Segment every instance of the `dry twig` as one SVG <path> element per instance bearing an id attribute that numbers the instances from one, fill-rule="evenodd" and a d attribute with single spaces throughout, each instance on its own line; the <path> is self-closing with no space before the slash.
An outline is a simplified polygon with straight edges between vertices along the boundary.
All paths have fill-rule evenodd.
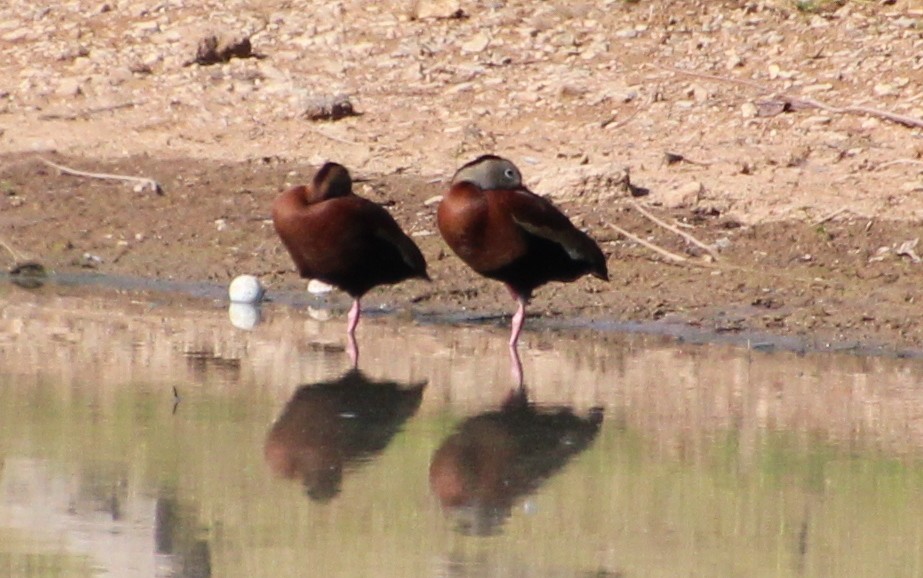
<path id="1" fill-rule="evenodd" d="M 833 219 L 843 213 L 850 210 L 848 207 L 841 207 L 816 220 L 812 224 L 813 226 L 817 226 L 827 222 Z"/>
<path id="2" fill-rule="evenodd" d="M 16 250 L 4 239 L 0 237 L 0 244 L 5 250 L 9 252 L 12 257 L 14 262 L 18 262 L 23 261 L 25 256 L 21 253 Z"/>
<path id="3" fill-rule="evenodd" d="M 923 165 L 923 160 L 902 158 L 900 159 L 895 159 L 881 164 L 877 166 L 875 170 L 882 170 L 885 168 L 895 165 L 904 164 L 919 165 Z"/>
<path id="4" fill-rule="evenodd" d="M 61 173 L 76 176 L 80 176 L 90 178 L 110 180 L 118 180 L 139 183 L 144 187 L 148 187 L 158 195 L 164 195 L 163 187 L 155 180 L 145 177 L 128 176 L 103 173 L 95 173 L 76 170 L 71 168 L 56 164 L 44 158 L 38 157 L 40 161 L 60 171 Z"/>
<path id="5" fill-rule="evenodd" d="M 92 115 L 105 112 L 110 112 L 126 108 L 132 108 L 144 104 L 144 102 L 136 102 L 132 101 L 128 102 L 91 108 L 75 113 L 49 113 L 43 114 L 38 117 L 41 120 L 75 120 L 79 118 L 87 119 Z"/>
<path id="6" fill-rule="evenodd" d="M 719 255 L 711 246 L 699 240 L 694 236 L 679 229 L 661 220 L 640 206 L 637 202 L 631 201 L 631 206 L 645 217 L 656 224 L 682 237 L 687 241 L 706 251 L 715 261 L 719 261 Z"/>
<path id="7" fill-rule="evenodd" d="M 675 263 L 698 265 L 701 264 L 690 261 L 685 257 L 671 252 L 641 238 L 633 234 L 613 223 L 609 223 L 609 227 L 629 239 L 657 253 Z"/>

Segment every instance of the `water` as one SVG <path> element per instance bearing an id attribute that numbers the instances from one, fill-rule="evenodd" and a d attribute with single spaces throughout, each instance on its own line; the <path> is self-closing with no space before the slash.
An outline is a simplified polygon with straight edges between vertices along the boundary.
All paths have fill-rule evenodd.
<path id="1" fill-rule="evenodd" d="M 503 327 L 415 325 L 393 317 L 366 319 L 359 331 L 361 373 L 351 372 L 344 347 L 342 314 L 326 322 L 312 319 L 305 310 L 276 304 L 263 309 L 262 322 L 249 332 L 231 326 L 225 306 L 180 296 L 138 297 L 96 287 L 48 287 L 33 292 L 3 284 L 0 288 L 0 576 L 228 577 L 347 576 L 609 577 L 624 576 L 923 576 L 923 389 L 919 384 L 921 360 L 816 353 L 758 352 L 727 344 L 677 345 L 674 341 L 641 335 L 526 332 L 522 358 L 529 402 L 513 393 Z"/>

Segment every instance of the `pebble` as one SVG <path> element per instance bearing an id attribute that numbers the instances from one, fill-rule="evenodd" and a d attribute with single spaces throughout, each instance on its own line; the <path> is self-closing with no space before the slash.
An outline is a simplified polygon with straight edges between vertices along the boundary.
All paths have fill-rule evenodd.
<path id="1" fill-rule="evenodd" d="M 228 293 L 231 303 L 245 303 L 250 304 L 257 303 L 262 300 L 265 290 L 259 278 L 253 275 L 247 274 L 236 276 L 229 285 Z"/>
<path id="2" fill-rule="evenodd" d="M 461 3 L 457 0 L 417 0 L 416 3 L 414 16 L 418 19 L 446 19 L 456 17 L 463 14 Z"/>
<path id="3" fill-rule="evenodd" d="M 0 37 L 3 41 L 10 42 L 18 42 L 24 40 L 29 37 L 30 33 L 30 29 L 26 28 L 20 28 L 4 34 Z"/>
<path id="4" fill-rule="evenodd" d="M 327 120 L 333 121 L 352 116 L 357 114 L 349 97 L 345 94 L 327 95 L 320 96 L 305 94 L 299 100 L 298 106 L 300 115 L 310 120 L 316 121 Z"/>
<path id="5" fill-rule="evenodd" d="M 896 95 L 898 92 L 897 88 L 894 85 L 886 83 L 878 83 L 873 88 L 873 92 L 878 96 L 889 96 Z"/>
<path id="6" fill-rule="evenodd" d="M 479 32 L 465 42 L 461 44 L 461 51 L 464 53 L 478 53 L 483 51 L 490 45 L 490 37 L 484 32 Z"/>
<path id="7" fill-rule="evenodd" d="M 662 193 L 657 198 L 665 208 L 689 208 L 697 205 L 704 190 L 703 184 L 697 181 L 692 181 Z"/>
<path id="8" fill-rule="evenodd" d="M 62 97 L 74 97 L 83 94 L 82 84 L 79 78 L 65 78 L 60 81 L 55 91 L 55 95 Z"/>
<path id="9" fill-rule="evenodd" d="M 316 279 L 312 279 L 308 281 L 307 290 L 309 294 L 316 295 L 320 295 L 325 294 L 331 292 L 334 288 L 333 286 L 322 281 Z"/>

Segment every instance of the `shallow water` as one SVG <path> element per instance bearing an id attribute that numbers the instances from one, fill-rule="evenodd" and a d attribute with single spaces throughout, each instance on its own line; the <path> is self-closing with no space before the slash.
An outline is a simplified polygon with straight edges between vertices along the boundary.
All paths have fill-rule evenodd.
<path id="1" fill-rule="evenodd" d="M 349 372 L 341 315 L 318 322 L 305 309 L 276 304 L 263 308 L 262 322 L 249 331 L 232 327 L 225 303 L 163 295 L 141 296 L 93 287 L 48 287 L 34 292 L 0 284 L 0 576 L 550 576 L 923 576 L 923 393 L 920 360 L 817 353 L 757 352 L 726 344 L 687 344 L 636 334 L 535 331 L 523 334 L 522 361 L 530 404 L 513 394 L 504 327 L 417 325 L 394 317 L 365 319 L 359 331 L 361 373 Z"/>

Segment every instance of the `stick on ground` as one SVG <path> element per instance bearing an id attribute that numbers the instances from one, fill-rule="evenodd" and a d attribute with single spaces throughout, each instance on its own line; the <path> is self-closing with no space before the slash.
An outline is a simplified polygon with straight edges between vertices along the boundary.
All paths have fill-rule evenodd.
<path id="1" fill-rule="evenodd" d="M 59 165 L 41 157 L 37 157 L 40 161 L 60 171 L 61 173 L 76 176 L 80 176 L 90 178 L 110 180 L 118 180 L 138 183 L 145 187 L 149 188 L 158 195 L 164 195 L 163 189 L 157 181 L 146 177 L 142 177 L 119 175 L 104 173 L 95 173 L 82 171 Z"/>
<path id="2" fill-rule="evenodd" d="M 696 264 L 691 262 L 685 257 L 671 252 L 645 240 L 635 235 L 613 223 L 608 223 L 609 227 L 629 239 L 657 253 L 671 261 L 676 263 L 691 264 Z"/>
<path id="3" fill-rule="evenodd" d="M 632 201 L 631 204 L 635 209 L 645 217 L 656 224 L 682 237 L 689 242 L 706 251 L 715 261 L 719 261 L 719 255 L 713 248 L 689 234 L 659 219 L 644 209 L 636 202 Z"/>

